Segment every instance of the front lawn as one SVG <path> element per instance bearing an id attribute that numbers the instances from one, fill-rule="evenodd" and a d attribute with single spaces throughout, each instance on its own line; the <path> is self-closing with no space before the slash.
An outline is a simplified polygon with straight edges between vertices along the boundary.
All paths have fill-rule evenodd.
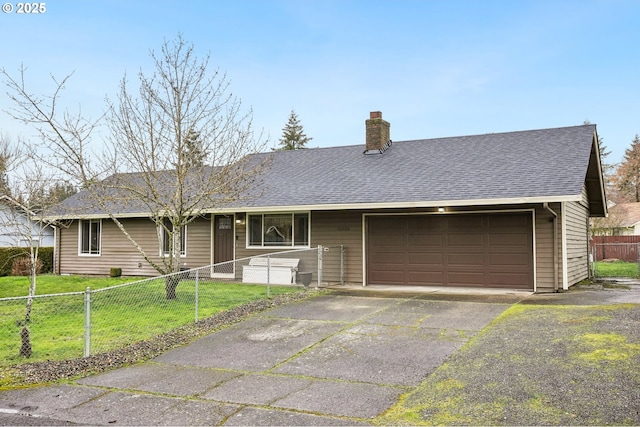
<path id="1" fill-rule="evenodd" d="M 83 356 L 85 341 L 85 289 L 91 287 L 90 310 L 91 354 L 107 351 L 149 338 L 195 321 L 197 296 L 197 316 L 200 320 L 249 302 L 267 298 L 267 289 L 265 285 L 257 285 L 200 281 L 197 290 L 194 280 L 183 280 L 177 288 L 177 299 L 166 300 L 164 280 L 160 279 L 104 278 L 44 275 L 38 277 L 36 296 L 64 293 L 79 293 L 34 298 L 29 329 L 33 353 L 29 359 L 18 356 L 21 344 L 20 333 L 24 324 L 26 299 L 0 301 L 0 366 L 46 360 L 61 360 Z M 0 298 L 24 296 L 28 293 L 28 279 L 24 277 L 1 277 L 0 282 Z M 272 296 L 302 290 L 297 287 L 272 286 L 269 291 Z M 135 282 L 130 285 L 99 291 L 126 282 Z"/>
<path id="2" fill-rule="evenodd" d="M 43 295 L 59 293 L 76 292 L 84 292 L 88 286 L 93 290 L 114 286 L 124 283 L 136 281 L 142 279 L 135 277 L 119 277 L 115 278 L 109 277 L 62 276 L 46 274 L 37 276 L 36 295 Z M 29 278 L 21 276 L 6 276 L 0 278 L 0 298 L 26 296 L 29 290 Z"/>

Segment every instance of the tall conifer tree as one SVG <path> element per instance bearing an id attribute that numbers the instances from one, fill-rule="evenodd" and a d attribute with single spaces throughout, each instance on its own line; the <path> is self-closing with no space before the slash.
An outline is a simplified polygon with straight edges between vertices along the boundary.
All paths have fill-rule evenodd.
<path id="1" fill-rule="evenodd" d="M 305 149 L 307 143 L 313 139 L 313 138 L 306 136 L 306 135 L 298 117 L 294 110 L 292 110 L 288 121 L 283 129 L 283 134 L 280 140 L 280 146 L 279 150 L 288 150 Z"/>

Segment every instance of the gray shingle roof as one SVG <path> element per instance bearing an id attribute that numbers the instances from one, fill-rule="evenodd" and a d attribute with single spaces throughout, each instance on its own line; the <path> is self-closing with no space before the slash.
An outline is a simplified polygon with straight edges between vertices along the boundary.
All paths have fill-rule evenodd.
<path id="1" fill-rule="evenodd" d="M 387 203 L 409 203 L 529 198 L 580 195 L 585 181 L 595 128 L 594 124 L 574 127 L 432 139 L 394 142 L 383 154 L 363 155 L 364 145 L 279 152 L 274 154 L 272 167 L 264 175 L 264 195 L 245 204 L 252 207 L 268 206 L 341 205 Z"/>
<path id="2" fill-rule="evenodd" d="M 391 204 L 425 206 L 441 203 L 503 203 L 507 200 L 546 199 L 575 197 L 581 194 L 587 173 L 595 132 L 595 124 L 570 127 L 395 142 L 382 154 L 363 154 L 364 143 L 357 145 L 255 154 L 253 159 L 257 161 L 270 157 L 272 164 L 261 176 L 258 195 L 227 208 L 241 210 L 292 207 L 352 207 Z M 76 196 L 64 202 L 70 207 L 78 204 L 81 197 Z"/>

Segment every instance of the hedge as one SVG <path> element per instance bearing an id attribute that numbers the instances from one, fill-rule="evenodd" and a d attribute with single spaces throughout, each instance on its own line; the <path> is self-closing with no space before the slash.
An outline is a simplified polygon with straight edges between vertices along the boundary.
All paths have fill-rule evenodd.
<path id="1" fill-rule="evenodd" d="M 0 276 L 7 276 L 11 275 L 13 263 L 14 259 L 28 255 L 28 248 L 10 247 L 12 248 L 0 248 Z M 49 273 L 53 272 L 53 247 L 40 247 L 38 252 L 40 261 L 42 262 L 42 269 L 41 273 Z"/>

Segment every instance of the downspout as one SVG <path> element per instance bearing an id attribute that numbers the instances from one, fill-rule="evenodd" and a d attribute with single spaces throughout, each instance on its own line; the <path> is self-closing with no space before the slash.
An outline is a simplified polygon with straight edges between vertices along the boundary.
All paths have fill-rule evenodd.
<path id="1" fill-rule="evenodd" d="M 554 281 L 554 292 L 558 292 L 558 268 L 557 245 L 557 221 L 558 217 L 557 213 L 552 210 L 549 206 L 547 202 L 543 203 L 543 207 L 553 215 L 553 220 L 552 218 L 553 226 L 553 259 Z"/>
<path id="2" fill-rule="evenodd" d="M 52 225 L 54 229 L 54 274 L 59 275 L 61 274 L 61 262 L 60 258 L 61 246 L 61 227 Z"/>

